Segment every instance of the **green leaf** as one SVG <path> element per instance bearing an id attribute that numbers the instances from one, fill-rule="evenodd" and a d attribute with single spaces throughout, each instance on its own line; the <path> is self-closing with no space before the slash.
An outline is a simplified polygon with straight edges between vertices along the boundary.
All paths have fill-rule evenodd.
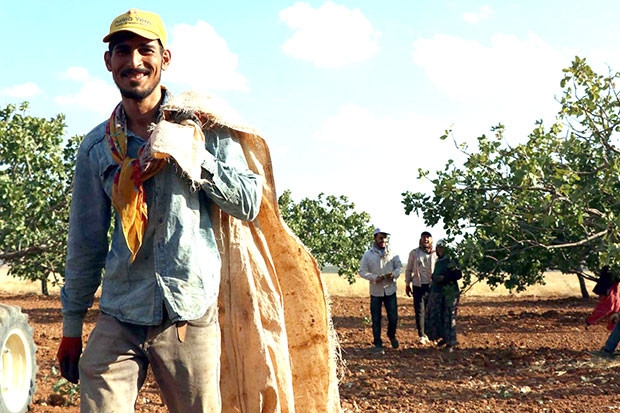
<path id="1" fill-rule="evenodd" d="M 466 152 L 464 144 L 454 143 L 467 158 L 460 167 L 451 160 L 434 174 L 432 195 L 408 192 L 401 193 L 405 214 L 418 213 L 429 227 L 443 221 L 446 233 L 460 240 L 454 251 L 461 256 L 464 272 L 486 280 L 491 285 L 503 285 L 512 290 L 520 291 L 543 280 L 544 271 L 552 269 L 568 273 L 596 272 L 602 265 L 620 262 L 620 223 L 613 218 L 619 215 L 620 205 L 617 195 L 620 189 L 620 151 L 615 133 L 620 129 L 620 94 L 616 87 L 618 73 L 608 76 L 597 75 L 582 58 L 576 57 L 569 68 L 563 69 L 561 106 L 556 120 L 547 129 L 540 119 L 530 134 L 519 141 L 524 142 L 511 147 L 503 140 L 504 126 L 499 124 L 490 128 L 492 136 L 478 136 L 476 149 Z M 439 139 L 444 139 L 449 135 L 447 130 Z"/>

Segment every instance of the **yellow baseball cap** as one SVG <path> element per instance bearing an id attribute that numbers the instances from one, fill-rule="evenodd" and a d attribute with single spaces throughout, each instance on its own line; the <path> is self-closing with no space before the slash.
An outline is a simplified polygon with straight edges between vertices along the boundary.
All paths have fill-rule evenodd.
<path id="1" fill-rule="evenodd" d="M 165 49 L 167 40 L 167 33 L 163 22 L 160 16 L 156 13 L 134 9 L 130 10 L 115 18 L 111 23 L 109 33 L 103 38 L 103 42 L 109 42 L 112 36 L 116 33 L 122 31 L 129 31 L 151 40 L 159 39 Z"/>

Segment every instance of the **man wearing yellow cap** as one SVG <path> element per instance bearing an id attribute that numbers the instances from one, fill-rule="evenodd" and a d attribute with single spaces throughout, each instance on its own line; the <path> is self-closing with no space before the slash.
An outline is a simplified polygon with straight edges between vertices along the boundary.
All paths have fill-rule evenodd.
<path id="1" fill-rule="evenodd" d="M 61 295 L 63 307 L 63 338 L 58 352 L 62 374 L 73 383 L 80 379 L 82 411 L 97 412 L 127 411 L 134 402 L 150 363 L 162 390 L 162 396 L 172 412 L 211 411 L 219 404 L 217 365 L 219 354 L 219 331 L 217 323 L 217 300 L 220 263 L 211 222 L 210 210 L 214 204 L 226 213 L 243 220 L 253 220 L 258 214 L 261 198 L 261 178 L 249 170 L 239 143 L 223 130 L 208 135 L 199 154 L 204 180 L 198 190 L 174 162 L 154 157 L 145 145 L 150 137 L 152 126 L 162 119 L 161 106 L 172 97 L 159 81 L 171 61 L 164 24 L 157 14 L 133 9 L 115 18 L 103 40 L 110 44 L 103 58 L 123 98 L 109 118 L 86 135 L 77 155 L 70 219 L 65 283 Z M 101 312 L 79 364 L 83 318 L 101 281 L 102 267 L 105 271 L 99 307 Z M 106 239 L 113 211 L 115 220 L 111 246 Z"/>
<path id="2" fill-rule="evenodd" d="M 65 284 L 62 289 L 63 335 L 57 355 L 63 377 L 80 384 L 82 412 L 131 411 L 150 364 L 163 398 L 170 412 L 265 411 L 340 411 L 328 309 L 315 261 L 289 232 L 279 216 L 268 149 L 252 128 L 230 121 L 209 98 L 186 92 L 175 98 L 161 83 L 161 75 L 171 62 L 165 26 L 158 14 L 132 9 L 114 19 L 103 41 L 110 44 L 103 58 L 123 98 L 107 120 L 86 135 L 77 155 L 70 216 Z M 101 284 L 100 315 L 82 355 L 82 330 L 84 318 Z M 307 289 L 302 302 L 293 295 L 299 287 Z M 111 244 L 107 237 L 112 218 L 114 222 Z M 295 314 L 284 314 L 284 306 Z"/>

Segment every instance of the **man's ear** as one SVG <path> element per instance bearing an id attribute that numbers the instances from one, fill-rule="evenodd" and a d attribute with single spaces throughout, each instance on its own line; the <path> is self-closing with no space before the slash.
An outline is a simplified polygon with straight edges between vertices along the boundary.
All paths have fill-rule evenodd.
<path id="1" fill-rule="evenodd" d="M 166 70 L 168 67 L 170 63 L 171 59 L 171 53 L 169 49 L 165 49 L 162 54 L 162 70 Z"/>
<path id="2" fill-rule="evenodd" d="M 111 72 L 112 71 L 111 60 L 111 55 L 109 51 L 106 51 L 104 54 L 104 59 L 107 70 Z"/>

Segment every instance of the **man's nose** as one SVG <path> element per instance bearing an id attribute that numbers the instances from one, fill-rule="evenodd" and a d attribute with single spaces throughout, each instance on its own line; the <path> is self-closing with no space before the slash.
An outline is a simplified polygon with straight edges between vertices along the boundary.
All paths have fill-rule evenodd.
<path id="1" fill-rule="evenodd" d="M 131 62 L 132 67 L 141 67 L 142 65 L 142 56 L 138 50 L 134 50 L 131 54 Z"/>

